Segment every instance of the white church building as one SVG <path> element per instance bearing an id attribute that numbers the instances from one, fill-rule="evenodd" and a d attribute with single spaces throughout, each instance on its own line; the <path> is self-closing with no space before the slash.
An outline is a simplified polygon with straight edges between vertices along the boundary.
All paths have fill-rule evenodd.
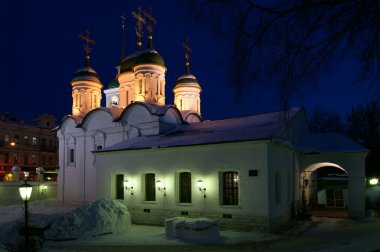
<path id="1" fill-rule="evenodd" d="M 177 79 L 174 89 L 174 105 L 167 105 L 165 99 L 166 87 L 164 58 L 152 47 L 152 36 L 149 32 L 147 49 L 141 49 L 140 35 L 138 42 L 140 48 L 123 59 L 115 79 L 105 91 L 96 72 L 89 66 L 88 53 L 86 66 L 76 72 L 72 81 L 72 114 L 64 117 L 58 127 L 59 157 L 58 198 L 64 203 L 86 203 L 101 199 L 118 199 L 125 202 L 131 214 L 132 222 L 138 224 L 163 225 L 165 219 L 177 216 L 196 217 L 208 217 L 218 220 L 222 228 L 276 230 L 308 204 L 313 172 L 322 167 L 331 166 L 344 170 L 348 175 L 348 196 L 347 209 L 350 216 L 356 218 L 364 217 L 365 189 L 365 158 L 367 150 L 341 134 L 313 134 L 309 132 L 306 114 L 302 108 L 293 108 L 285 111 L 214 121 L 203 120 L 201 116 L 201 87 L 196 77 L 190 73 L 188 51 L 186 55 L 186 72 Z M 101 107 L 102 90 L 106 98 L 106 107 Z"/>

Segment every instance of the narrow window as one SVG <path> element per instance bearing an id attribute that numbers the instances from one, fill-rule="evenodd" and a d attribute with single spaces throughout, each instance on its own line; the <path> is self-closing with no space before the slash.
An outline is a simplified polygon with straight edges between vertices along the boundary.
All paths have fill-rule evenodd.
<path id="1" fill-rule="evenodd" d="M 18 162 L 18 156 L 15 152 L 13 155 L 13 163 L 17 164 Z"/>
<path id="2" fill-rule="evenodd" d="M 183 102 L 181 98 L 180 101 L 180 110 L 183 110 Z"/>
<path id="3" fill-rule="evenodd" d="M 275 174 L 275 199 L 276 203 L 281 203 L 281 174 L 278 170 Z"/>
<path id="4" fill-rule="evenodd" d="M 32 154 L 32 164 L 36 164 L 37 163 L 36 159 L 36 155 L 34 154 Z"/>
<path id="5" fill-rule="evenodd" d="M 238 205 L 238 199 L 239 179 L 238 174 L 239 173 L 230 171 L 228 172 L 224 172 L 223 175 L 223 204 L 226 205 Z"/>
<path id="6" fill-rule="evenodd" d="M 5 152 L 4 155 L 4 159 L 5 163 L 9 163 L 9 153 Z"/>
<path id="7" fill-rule="evenodd" d="M 155 174 L 151 173 L 147 173 L 146 175 L 145 173 L 145 200 L 148 201 L 155 201 L 156 199 L 155 181 Z"/>
<path id="8" fill-rule="evenodd" d="M 74 149 L 72 148 L 70 148 L 69 153 L 69 162 L 72 163 L 74 162 Z"/>
<path id="9" fill-rule="evenodd" d="M 140 79 L 139 82 L 139 94 L 142 94 L 142 79 Z"/>
<path id="10" fill-rule="evenodd" d="M 182 203 L 191 203 L 191 173 L 189 172 L 181 172 L 179 175 L 179 202 Z"/>
<path id="11" fill-rule="evenodd" d="M 53 140 L 51 139 L 49 139 L 49 147 L 53 147 Z"/>
<path id="12" fill-rule="evenodd" d="M 9 142 L 10 140 L 10 138 L 8 134 L 5 134 L 4 137 L 4 142 Z"/>
<path id="13" fill-rule="evenodd" d="M 53 158 L 54 157 L 50 156 L 48 158 L 48 165 L 53 165 Z"/>
<path id="14" fill-rule="evenodd" d="M 41 145 L 44 147 L 46 146 L 46 140 L 47 139 L 43 138 L 42 139 Z"/>
<path id="15" fill-rule="evenodd" d="M 24 153 L 24 164 L 28 164 L 29 162 L 28 157 L 28 153 Z"/>
<path id="16" fill-rule="evenodd" d="M 123 187 L 124 175 L 122 174 L 117 174 L 116 177 L 116 199 L 124 199 L 124 185 Z"/>

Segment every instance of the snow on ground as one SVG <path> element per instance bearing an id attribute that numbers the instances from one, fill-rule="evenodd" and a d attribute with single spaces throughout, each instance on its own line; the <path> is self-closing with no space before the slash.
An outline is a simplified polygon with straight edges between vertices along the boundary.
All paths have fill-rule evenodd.
<path id="1" fill-rule="evenodd" d="M 128 225 L 128 214 L 124 213 L 125 207 L 121 206 L 123 214 L 114 211 L 118 206 L 110 201 L 103 203 L 104 207 L 99 207 L 97 215 L 102 217 L 104 221 L 99 221 L 101 218 L 92 218 L 84 214 L 83 210 L 77 210 L 69 206 L 60 206 L 53 202 L 41 204 L 32 204 L 30 208 L 33 216 L 38 216 L 40 222 L 44 224 L 51 222 L 51 218 L 59 216 L 65 220 L 58 222 L 57 226 L 64 230 L 68 229 L 68 221 L 74 212 L 78 219 L 74 222 L 78 223 L 80 218 L 87 219 L 86 223 L 98 219 L 98 225 L 104 228 L 98 228 L 93 225 L 85 225 L 91 232 L 86 235 L 79 236 L 77 240 L 63 241 L 45 241 L 43 252 L 60 251 L 109 251 L 113 252 L 120 251 L 176 251 L 180 250 L 187 251 L 249 251 L 253 250 L 266 251 L 301 251 L 305 252 L 314 251 L 325 251 L 329 252 L 336 251 L 380 251 L 380 219 L 372 217 L 361 220 L 340 219 L 334 218 L 314 217 L 310 220 L 294 221 L 290 227 L 277 235 L 258 231 L 244 232 L 228 231 L 220 231 L 220 239 L 215 240 L 214 245 L 203 246 L 194 241 L 184 241 L 180 239 L 167 237 L 163 226 Z M 0 206 L 0 239 L 12 239 L 16 237 L 18 231 L 11 233 L 12 226 L 23 225 L 23 210 L 21 205 L 15 206 Z M 111 233 L 93 237 L 93 230 L 101 231 L 96 234 Z M 103 229 L 113 222 L 113 231 Z M 123 225 L 116 225 L 117 220 L 122 216 L 127 217 L 122 221 L 118 221 Z M 86 210 L 90 212 L 96 209 L 91 207 Z M 105 213 L 113 212 L 112 216 Z"/>

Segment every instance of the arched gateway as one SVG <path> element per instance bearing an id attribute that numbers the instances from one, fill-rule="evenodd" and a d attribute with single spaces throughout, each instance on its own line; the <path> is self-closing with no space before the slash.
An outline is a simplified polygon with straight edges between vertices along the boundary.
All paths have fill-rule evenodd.
<path id="1" fill-rule="evenodd" d="M 359 218 L 364 217 L 365 213 L 365 181 L 364 166 L 362 154 L 358 153 L 345 153 L 333 154 L 335 153 L 323 154 L 303 154 L 300 158 L 299 187 L 299 199 L 301 211 L 306 211 L 314 207 L 323 205 L 327 208 L 344 208 L 348 210 L 349 217 L 354 218 Z"/>

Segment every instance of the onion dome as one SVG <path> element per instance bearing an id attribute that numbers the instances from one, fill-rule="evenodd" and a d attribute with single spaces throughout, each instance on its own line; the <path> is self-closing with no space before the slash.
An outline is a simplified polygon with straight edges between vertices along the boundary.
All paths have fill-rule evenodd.
<path id="1" fill-rule="evenodd" d="M 108 85 L 109 90 L 110 89 L 114 88 L 118 88 L 119 87 L 119 83 L 116 77 L 115 79 L 111 80 Z"/>
<path id="2" fill-rule="evenodd" d="M 164 59 L 163 58 L 157 51 L 152 48 L 148 48 L 140 53 L 137 57 L 136 60 L 136 65 L 148 64 L 152 64 L 161 66 L 165 67 Z"/>
<path id="3" fill-rule="evenodd" d="M 139 51 L 136 51 L 126 57 L 122 62 L 121 65 L 120 73 L 127 72 L 133 72 L 133 68 L 136 64 L 136 58 L 139 53 Z"/>
<path id="4" fill-rule="evenodd" d="M 75 72 L 74 77 L 71 82 L 76 81 L 91 81 L 99 83 L 101 83 L 100 80 L 99 76 L 95 71 L 95 70 L 88 66 L 84 66 L 86 67 L 81 68 Z"/>
<path id="5" fill-rule="evenodd" d="M 200 89 L 201 90 L 202 90 L 196 77 L 193 75 L 189 73 L 186 73 L 182 75 L 176 80 L 176 84 L 175 88 L 182 87 L 195 87 Z"/>

